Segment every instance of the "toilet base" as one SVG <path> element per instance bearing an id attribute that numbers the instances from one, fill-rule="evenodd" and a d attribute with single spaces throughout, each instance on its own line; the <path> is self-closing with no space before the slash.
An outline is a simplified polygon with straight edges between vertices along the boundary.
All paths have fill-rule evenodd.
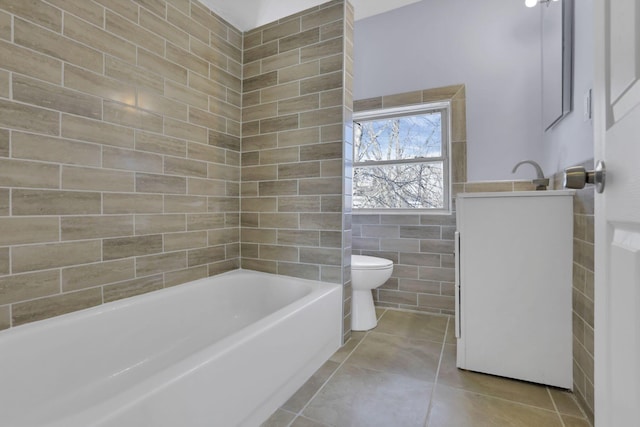
<path id="1" fill-rule="evenodd" d="M 367 289 L 368 290 L 353 290 L 352 295 L 351 329 L 354 331 L 366 331 L 375 328 L 377 325 L 377 319 L 371 290 Z"/>

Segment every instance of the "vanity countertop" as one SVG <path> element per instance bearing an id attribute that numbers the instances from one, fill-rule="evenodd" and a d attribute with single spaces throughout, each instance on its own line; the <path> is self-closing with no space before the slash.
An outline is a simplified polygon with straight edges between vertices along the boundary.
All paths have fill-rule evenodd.
<path id="1" fill-rule="evenodd" d="M 545 197 L 568 196 L 572 196 L 575 194 L 575 190 L 568 189 L 564 190 L 555 190 L 535 191 L 491 192 L 460 193 L 459 193 L 454 197 L 461 198 L 495 198 L 518 197 Z"/>

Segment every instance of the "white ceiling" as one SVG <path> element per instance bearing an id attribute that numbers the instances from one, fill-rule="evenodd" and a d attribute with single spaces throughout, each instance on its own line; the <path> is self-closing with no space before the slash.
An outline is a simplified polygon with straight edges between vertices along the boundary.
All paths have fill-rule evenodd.
<path id="1" fill-rule="evenodd" d="M 328 1 L 329 0 L 198 0 L 240 30 L 245 31 L 255 28 Z M 354 7 L 356 21 L 362 19 L 410 4 L 421 0 L 349 0 Z"/>

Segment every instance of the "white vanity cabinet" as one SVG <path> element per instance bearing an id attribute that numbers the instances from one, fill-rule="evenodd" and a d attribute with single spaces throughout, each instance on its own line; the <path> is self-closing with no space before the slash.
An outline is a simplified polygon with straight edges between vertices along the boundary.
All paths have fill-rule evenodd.
<path id="1" fill-rule="evenodd" d="M 463 369 L 572 389 L 572 273 L 573 251 L 573 190 L 497 193 L 465 193 L 457 195 L 456 269 L 456 314 L 457 366 Z"/>

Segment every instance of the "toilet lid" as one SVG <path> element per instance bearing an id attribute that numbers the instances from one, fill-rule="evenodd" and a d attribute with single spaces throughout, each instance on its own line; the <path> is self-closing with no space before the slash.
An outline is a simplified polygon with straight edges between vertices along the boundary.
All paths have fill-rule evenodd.
<path id="1" fill-rule="evenodd" d="M 390 267 L 393 265 L 393 261 L 387 259 L 376 257 L 360 255 L 352 255 L 352 269 L 364 269 L 368 270 L 377 269 L 385 269 Z"/>

